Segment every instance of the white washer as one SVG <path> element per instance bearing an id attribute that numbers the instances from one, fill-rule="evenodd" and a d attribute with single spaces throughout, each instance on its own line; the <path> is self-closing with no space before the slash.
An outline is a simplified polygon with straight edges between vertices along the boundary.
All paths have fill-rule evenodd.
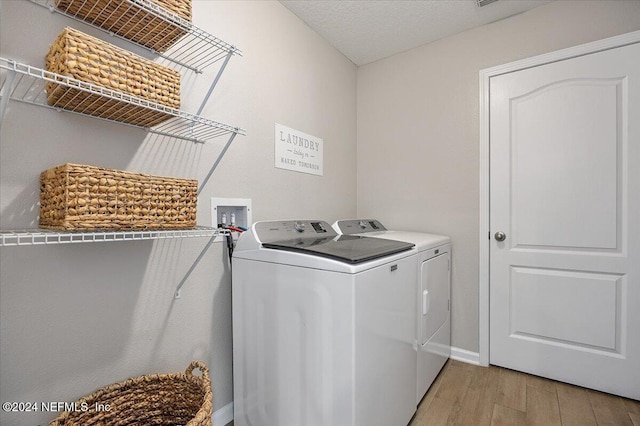
<path id="1" fill-rule="evenodd" d="M 417 266 L 411 243 L 358 236 L 339 236 L 328 223 L 321 221 L 257 222 L 241 236 L 233 253 L 232 274 L 234 393 L 234 424 L 241 426 L 321 426 L 325 425 L 406 426 L 416 411 L 415 390 L 416 365 L 414 295 Z"/>
<path id="2" fill-rule="evenodd" d="M 417 331 L 416 335 L 417 359 L 417 383 L 416 402 L 420 402 L 451 354 L 450 329 L 450 278 L 451 246 L 449 237 L 425 233 L 387 230 L 377 219 L 353 219 L 336 221 L 333 226 L 338 233 L 348 235 L 363 235 L 380 238 L 388 238 L 408 242 L 415 244 L 414 253 L 417 258 L 417 276 L 416 295 Z"/>

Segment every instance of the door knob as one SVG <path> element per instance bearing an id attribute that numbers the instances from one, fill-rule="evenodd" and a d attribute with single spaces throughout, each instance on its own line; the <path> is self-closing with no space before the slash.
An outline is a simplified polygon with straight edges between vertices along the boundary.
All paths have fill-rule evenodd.
<path id="1" fill-rule="evenodd" d="M 497 241 L 501 242 L 505 240 L 506 238 L 506 234 L 503 232 L 499 231 L 497 232 L 496 232 L 494 236 Z"/>

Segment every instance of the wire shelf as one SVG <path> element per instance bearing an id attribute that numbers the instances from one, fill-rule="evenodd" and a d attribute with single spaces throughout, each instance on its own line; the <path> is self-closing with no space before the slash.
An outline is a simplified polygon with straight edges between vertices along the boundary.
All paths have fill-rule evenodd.
<path id="1" fill-rule="evenodd" d="M 130 95 L 37 68 L 0 57 L 0 92 L 3 104 L 9 99 L 45 107 L 72 112 L 122 124 L 143 128 L 152 133 L 200 143 L 227 134 L 246 134 L 246 130 L 221 123 Z M 82 102 L 70 107 L 76 97 L 71 96 L 70 105 L 51 106 L 47 104 L 46 84 L 51 82 L 64 87 L 69 91 L 80 91 L 94 95 L 91 99 L 99 98 L 113 101 L 111 107 L 101 108 L 101 116 L 87 114 L 94 102 Z M 172 117 L 168 120 L 153 127 L 147 127 L 143 124 L 131 124 L 122 121 L 129 110 L 122 105 L 138 107 L 144 111 L 136 117 L 136 122 L 144 124 L 145 114 L 151 119 L 161 113 Z"/>
<path id="2" fill-rule="evenodd" d="M 209 227 L 198 227 L 194 229 L 182 230 L 155 230 L 133 231 L 107 231 L 101 232 L 57 231 L 38 229 L 0 230 L 0 247 L 63 244 L 95 242 L 106 242 L 129 241 L 150 240 L 180 238 L 211 237 L 219 235 L 226 235 L 227 231 Z"/>
<path id="3" fill-rule="evenodd" d="M 55 0 L 29 0 L 34 3 L 47 8 L 52 12 L 56 12 L 128 41 L 147 50 L 179 67 L 183 67 L 200 74 L 206 68 L 224 58 L 229 54 L 242 56 L 241 50 L 197 27 L 187 20 L 167 10 L 150 0 L 110 0 L 104 10 L 123 9 L 123 3 L 130 14 L 122 14 L 122 18 L 116 18 L 109 16 L 108 24 L 104 26 L 97 25 L 100 16 L 104 17 L 103 12 L 94 14 L 94 18 L 90 20 L 83 19 L 75 10 L 81 9 L 88 0 L 67 0 L 63 9 L 56 8 Z M 135 41 L 141 37 L 148 38 L 148 34 L 155 32 L 159 35 L 152 41 L 154 45 L 172 45 L 165 53 Z M 145 25 L 126 31 L 120 29 L 125 28 L 130 28 L 129 18 L 131 14 L 135 15 L 146 14 L 151 18 Z M 155 31 L 160 25 L 163 29 L 169 26 L 172 30 Z M 184 35 L 176 42 L 176 33 Z"/>

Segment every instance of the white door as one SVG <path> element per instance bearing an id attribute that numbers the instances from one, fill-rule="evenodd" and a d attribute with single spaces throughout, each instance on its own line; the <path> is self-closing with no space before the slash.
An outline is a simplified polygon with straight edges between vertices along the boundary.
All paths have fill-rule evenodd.
<path id="1" fill-rule="evenodd" d="M 640 400 L 640 43 L 633 44 L 500 75 L 490 78 L 490 363 Z"/>

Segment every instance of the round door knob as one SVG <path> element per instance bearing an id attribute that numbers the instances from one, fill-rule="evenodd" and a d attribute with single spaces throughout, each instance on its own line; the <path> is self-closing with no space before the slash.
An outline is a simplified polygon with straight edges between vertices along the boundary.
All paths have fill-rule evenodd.
<path id="1" fill-rule="evenodd" d="M 506 238 L 506 234 L 503 232 L 499 231 L 497 232 L 496 232 L 494 236 L 496 240 L 500 242 L 505 240 Z"/>

